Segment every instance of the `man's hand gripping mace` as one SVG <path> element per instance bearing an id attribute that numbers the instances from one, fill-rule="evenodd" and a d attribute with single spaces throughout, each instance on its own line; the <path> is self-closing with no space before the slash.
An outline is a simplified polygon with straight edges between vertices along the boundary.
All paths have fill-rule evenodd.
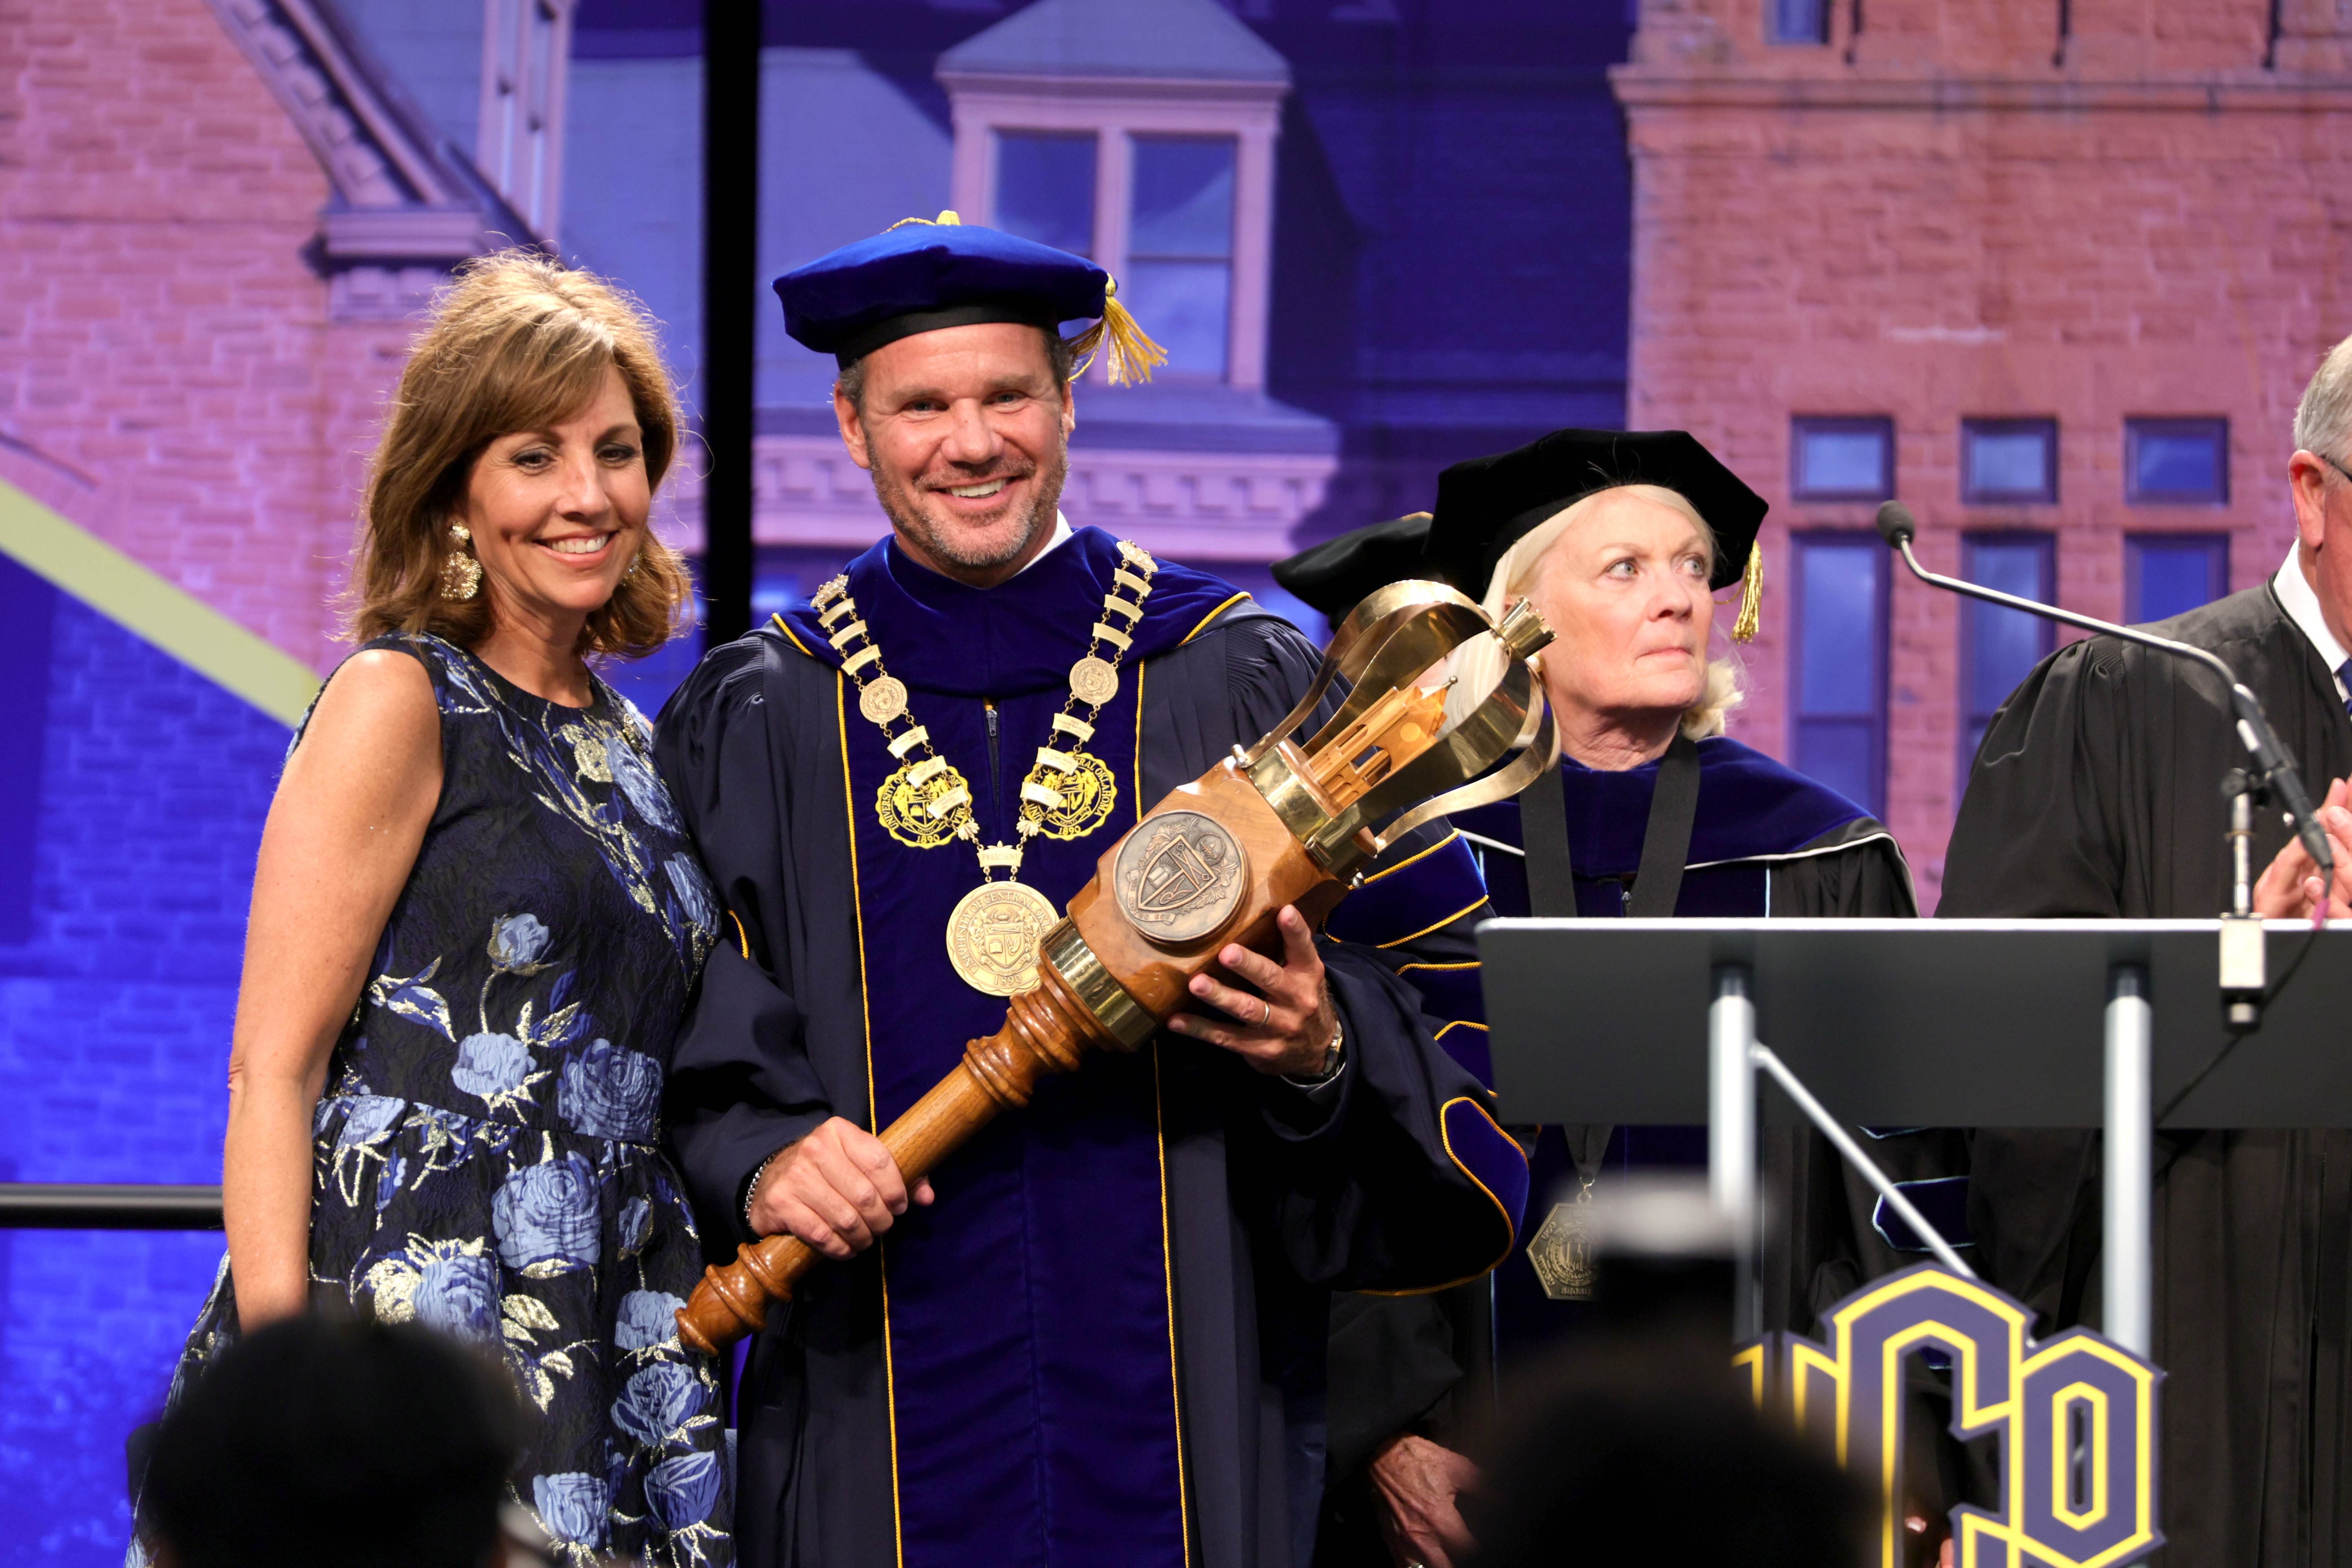
<path id="1" fill-rule="evenodd" d="M 1367 597 L 1339 626 L 1315 680 L 1292 711 L 1268 735 L 1170 794 L 1099 859 L 1097 873 L 1043 941 L 1038 986 L 1013 997 L 1002 1029 L 968 1044 L 962 1062 L 880 1134 L 910 1186 L 1003 1110 L 1025 1106 L 1044 1076 L 1076 1070 L 1089 1049 L 1136 1050 L 1189 1001 L 1189 983 L 1230 942 L 1269 954 L 1281 950 L 1276 914 L 1287 903 L 1318 927 L 1373 858 L 1431 818 L 1514 795 L 1550 763 L 1552 726 L 1529 660 L 1553 635 L 1525 601 L 1496 624 L 1460 593 L 1432 582 L 1394 583 Z M 785 1299 L 822 1256 L 794 1237 L 779 1234 L 740 1247 L 733 1264 L 710 1268 L 677 1319 L 682 1342 L 709 1354 L 763 1325 L 770 1303 Z M 1492 633 L 1507 654 L 1502 678 L 1483 702 L 1450 726 L 1444 719 L 1445 689 L 1420 685 L 1457 646 Z M 1347 700 L 1302 747 L 1289 738 L 1336 686 Z M 1520 755 L 1488 773 L 1515 746 Z"/>

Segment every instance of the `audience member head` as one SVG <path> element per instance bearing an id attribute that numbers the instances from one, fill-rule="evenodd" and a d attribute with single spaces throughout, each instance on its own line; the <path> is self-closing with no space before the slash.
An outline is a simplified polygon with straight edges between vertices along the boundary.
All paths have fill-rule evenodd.
<path id="1" fill-rule="evenodd" d="M 456 1342 L 423 1328 L 301 1318 L 271 1324 L 226 1352 L 184 1395 L 155 1434 L 140 1500 L 145 1532 L 158 1568 L 481 1568 L 500 1556 L 499 1509 L 520 1443 L 520 1415 L 501 1372 Z"/>
<path id="2" fill-rule="evenodd" d="M 1477 1568 L 1528 1568 L 1564 1562 L 1640 1563 L 1645 1567 L 1860 1568 L 1872 1520 L 1862 1487 L 1773 1415 L 1761 1414 L 1730 1361 L 1738 1235 L 1696 1179 L 1639 1174 L 1591 1206 L 1586 1222 L 1593 1263 L 1594 1328 L 1545 1368 L 1505 1384 L 1507 1406 L 1485 1465 L 1489 1485 L 1466 1511 L 1481 1550 Z"/>
<path id="3" fill-rule="evenodd" d="M 500 626 L 578 626 L 578 653 L 634 656 L 656 649 L 674 632 L 691 589 L 680 557 L 649 531 L 650 501 L 677 452 L 680 422 L 674 389 L 660 357 L 654 321 L 635 300 L 600 279 L 530 252 L 511 251 L 470 263 L 444 295 L 413 346 L 371 468 L 364 506 L 365 526 L 353 576 L 352 633 L 362 640 L 394 631 L 425 631 L 473 647 Z"/>
<path id="4" fill-rule="evenodd" d="M 1680 1332 L 1618 1332 L 1597 1334 L 1531 1379 L 1483 1462 L 1488 1484 L 1465 1510 L 1480 1548 L 1470 1560 L 1475 1568 L 1544 1568 L 1573 1563 L 1639 1563 L 1648 1568 L 1859 1568 L 1865 1559 L 1872 1519 L 1864 1489 L 1829 1458 L 1757 1409 L 1733 1373 L 1725 1342 Z"/>

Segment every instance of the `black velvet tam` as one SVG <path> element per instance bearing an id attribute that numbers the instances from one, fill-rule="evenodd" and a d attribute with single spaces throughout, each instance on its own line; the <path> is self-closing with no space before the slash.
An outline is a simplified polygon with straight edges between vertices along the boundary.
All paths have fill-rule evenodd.
<path id="1" fill-rule="evenodd" d="M 1336 621 L 1373 591 L 1391 583 L 1413 578 L 1444 578 L 1426 560 L 1425 548 L 1432 520 L 1430 512 L 1418 512 L 1350 531 L 1272 564 L 1271 573 L 1278 585 Z"/>
<path id="2" fill-rule="evenodd" d="M 1718 550 L 1710 586 L 1719 591 L 1740 580 L 1769 505 L 1688 433 L 1680 431 L 1621 432 L 1560 429 L 1512 451 L 1455 464 L 1442 472 L 1425 552 L 1431 568 L 1475 597 L 1482 595 L 1497 563 L 1514 542 L 1571 503 L 1597 490 L 1623 485 L 1648 484 L 1674 489 L 1688 500 L 1715 532 Z"/>

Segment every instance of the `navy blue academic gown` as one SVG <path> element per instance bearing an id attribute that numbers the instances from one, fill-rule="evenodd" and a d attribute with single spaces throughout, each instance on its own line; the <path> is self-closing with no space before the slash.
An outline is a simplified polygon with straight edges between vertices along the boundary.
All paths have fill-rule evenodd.
<path id="1" fill-rule="evenodd" d="M 908 1214 L 875 1250 L 819 1271 L 754 1342 L 740 1398 L 739 1549 L 746 1567 L 942 1568 L 952 1563 L 1286 1565 L 1320 1489 L 1321 1353 L 1330 1289 L 1434 1288 L 1490 1268 L 1513 1245 L 1527 1172 L 1475 1079 L 1448 1057 L 1398 970 L 1416 959 L 1460 961 L 1484 896 L 1459 843 L 1423 857 L 1398 879 L 1467 898 L 1383 946 L 1326 941 L 1322 952 L 1349 1045 L 1338 1094 L 1318 1100 L 1216 1049 L 1167 1035 L 1130 1057 L 1103 1053 L 979 1135 L 936 1173 L 937 1205 Z M 884 832 L 873 805 L 893 760 L 806 611 L 711 653 L 662 715 L 657 757 L 738 928 L 709 966 L 674 1063 L 666 1109 L 670 1135 L 709 1242 L 732 1250 L 745 1184 L 760 1162 L 830 1115 L 887 1125 L 1003 1020 L 1004 1005 L 957 979 L 942 942 L 949 910 L 981 877 L 971 845 L 915 849 Z M 1010 840 L 1019 784 L 1062 700 L 1118 557 L 1114 540 L 1087 529 L 1006 584 L 982 592 L 926 572 L 887 540 L 848 568 L 855 602 L 939 751 L 969 780 L 986 841 Z M 1297 633 L 1217 580 L 1171 565 L 1160 570 L 1119 683 L 1088 747 L 1116 775 L 1111 819 L 1078 842 L 1033 839 L 1021 879 L 1065 904 L 1139 812 L 1273 725 L 1306 689 L 1318 658 Z M 1418 857 L 1441 836 L 1424 833 L 1386 864 Z"/>

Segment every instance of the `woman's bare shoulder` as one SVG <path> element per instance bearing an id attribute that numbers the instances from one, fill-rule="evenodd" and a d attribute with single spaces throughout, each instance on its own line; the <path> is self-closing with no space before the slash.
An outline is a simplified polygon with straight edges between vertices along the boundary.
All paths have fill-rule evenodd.
<path id="1" fill-rule="evenodd" d="M 307 754 L 315 762 L 346 761 L 368 755 L 398 770 L 430 759 L 438 763 L 440 714 L 431 678 L 418 657 L 389 647 L 362 649 L 345 661 L 329 679 L 303 731 L 297 756 Z"/>

